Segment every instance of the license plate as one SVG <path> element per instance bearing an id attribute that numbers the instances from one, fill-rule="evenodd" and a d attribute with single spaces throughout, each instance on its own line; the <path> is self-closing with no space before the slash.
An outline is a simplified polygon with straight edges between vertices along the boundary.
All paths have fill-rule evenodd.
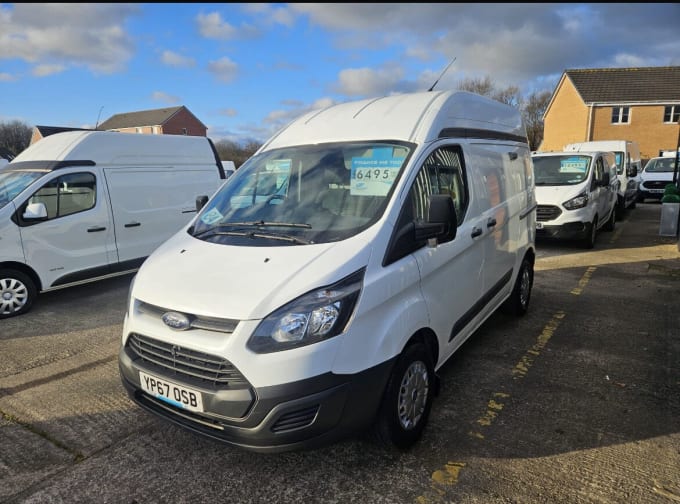
<path id="1" fill-rule="evenodd" d="M 177 407 L 197 412 L 203 412 L 202 397 L 200 392 L 174 383 L 164 379 L 152 376 L 140 371 L 140 383 L 142 389 L 157 398 Z"/>
<path id="2" fill-rule="evenodd" d="M 662 193 L 665 191 L 662 189 L 650 189 L 649 192 L 652 193 Z"/>
<path id="3" fill-rule="evenodd" d="M 537 222 L 536 225 L 536 229 L 543 229 L 543 223 L 541 222 Z"/>

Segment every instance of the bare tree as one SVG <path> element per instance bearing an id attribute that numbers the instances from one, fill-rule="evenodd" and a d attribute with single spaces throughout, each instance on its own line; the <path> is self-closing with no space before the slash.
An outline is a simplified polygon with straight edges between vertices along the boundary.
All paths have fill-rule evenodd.
<path id="1" fill-rule="evenodd" d="M 29 146 L 32 134 L 32 127 L 18 120 L 0 123 L 0 148 L 8 152 L 13 158 Z"/>
<path id="2" fill-rule="evenodd" d="M 236 168 L 238 168 L 250 157 L 257 151 L 262 144 L 252 140 L 247 141 L 242 145 L 234 141 L 228 140 L 220 140 L 214 144 L 218 153 L 218 154 L 222 160 L 226 160 L 233 161 Z"/>
<path id="3" fill-rule="evenodd" d="M 549 91 L 534 91 L 525 99 L 521 103 L 520 108 L 526 129 L 531 151 L 537 150 L 542 142 L 544 135 L 544 125 L 543 116 L 551 99 L 552 93 Z"/>
<path id="4" fill-rule="evenodd" d="M 509 86 L 503 89 L 498 89 L 489 76 L 482 78 L 468 78 L 459 82 L 457 89 L 471 92 L 494 99 L 501 102 L 515 107 L 519 106 L 520 100 L 520 90 L 518 86 Z"/>

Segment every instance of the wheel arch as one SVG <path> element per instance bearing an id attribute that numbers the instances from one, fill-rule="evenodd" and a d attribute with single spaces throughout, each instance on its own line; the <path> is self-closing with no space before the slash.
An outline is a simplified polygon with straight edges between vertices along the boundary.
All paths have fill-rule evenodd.
<path id="1" fill-rule="evenodd" d="M 21 272 L 29 276 L 34 283 L 38 292 L 41 292 L 43 289 L 41 281 L 37 273 L 30 267 L 23 263 L 18 262 L 14 261 L 7 261 L 3 262 L 0 262 L 0 269 L 13 269 Z"/>

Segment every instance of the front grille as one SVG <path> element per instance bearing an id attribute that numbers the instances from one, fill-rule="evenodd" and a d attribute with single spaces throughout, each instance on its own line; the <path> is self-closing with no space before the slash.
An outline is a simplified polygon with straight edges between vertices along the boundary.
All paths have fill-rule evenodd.
<path id="1" fill-rule="evenodd" d="M 186 314 L 190 321 L 190 328 L 197 329 L 203 329 L 211 331 L 222 332 L 232 334 L 240 321 L 232 319 L 224 319 L 212 317 L 199 316 L 191 314 Z M 144 316 L 151 317 L 160 321 L 163 314 L 171 310 L 140 301 L 138 307 L 140 315 Z"/>
<path id="2" fill-rule="evenodd" d="M 227 360 L 221 357 L 200 352 L 150 338 L 133 332 L 126 342 L 126 348 L 134 355 L 146 363 L 149 367 L 163 370 L 160 374 L 164 376 L 177 375 L 191 378 L 191 383 L 197 383 L 196 379 L 204 386 L 209 384 L 216 388 L 227 388 L 236 386 L 240 387 L 248 383 L 244 376 Z"/>
<path id="3" fill-rule="evenodd" d="M 669 181 L 660 180 L 658 181 L 645 181 L 644 184 L 644 188 L 649 189 L 665 189 L 666 185 L 673 182 Z"/>
<path id="4" fill-rule="evenodd" d="M 537 205 L 537 221 L 543 222 L 553 220 L 559 217 L 562 212 L 560 208 L 556 206 L 550 205 Z"/>
<path id="5" fill-rule="evenodd" d="M 311 424 L 315 419 L 319 409 L 319 405 L 316 405 L 302 409 L 290 412 L 284 414 L 272 425 L 271 430 L 276 433 L 294 430 L 305 427 Z"/>

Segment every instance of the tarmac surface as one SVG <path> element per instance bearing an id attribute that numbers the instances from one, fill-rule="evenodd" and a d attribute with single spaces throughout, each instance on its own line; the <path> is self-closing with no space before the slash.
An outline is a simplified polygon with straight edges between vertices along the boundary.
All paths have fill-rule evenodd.
<path id="1" fill-rule="evenodd" d="M 117 358 L 130 275 L 40 295 L 29 314 L 0 321 L 0 503 L 296 503 L 300 502 L 439 503 L 680 503 L 680 255 L 677 238 L 659 235 L 660 203 L 637 204 L 611 232 L 601 232 L 592 251 L 570 243 L 539 242 L 534 287 L 528 314 L 520 319 L 495 313 L 440 371 L 442 385 L 422 441 L 407 453 L 386 451 L 362 436 L 315 450 L 277 454 L 256 454 L 196 436 L 148 414 L 128 400 L 118 375 Z"/>

